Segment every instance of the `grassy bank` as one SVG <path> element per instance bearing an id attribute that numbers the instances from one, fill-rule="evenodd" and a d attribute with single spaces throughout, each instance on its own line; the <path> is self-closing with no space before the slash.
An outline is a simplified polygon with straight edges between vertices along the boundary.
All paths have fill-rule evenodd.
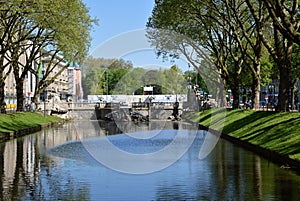
<path id="1" fill-rule="evenodd" d="M 300 113 L 279 113 L 262 111 L 242 110 L 226 110 L 224 113 L 219 110 L 208 110 L 203 112 L 195 113 L 188 115 L 192 120 L 200 123 L 200 124 L 213 129 L 221 131 L 224 133 L 259 146 L 288 156 L 293 159 L 300 160 Z"/>
<path id="2" fill-rule="evenodd" d="M 7 114 L 0 114 L 0 133 L 4 133 L 21 130 L 27 128 L 33 127 L 35 126 L 47 124 L 52 122 L 56 122 L 61 120 L 63 119 L 58 118 L 58 117 L 46 115 L 46 117 L 44 117 L 42 113 L 28 112 L 17 112 L 19 113 Z"/>

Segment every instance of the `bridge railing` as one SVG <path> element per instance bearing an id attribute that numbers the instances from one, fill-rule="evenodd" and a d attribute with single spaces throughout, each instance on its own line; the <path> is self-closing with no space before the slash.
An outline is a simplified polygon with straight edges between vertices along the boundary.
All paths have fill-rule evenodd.
<path id="1" fill-rule="evenodd" d="M 96 103 L 82 102 L 65 102 L 67 103 L 62 103 L 60 104 L 62 108 L 67 108 L 69 110 L 90 110 L 95 108 Z"/>

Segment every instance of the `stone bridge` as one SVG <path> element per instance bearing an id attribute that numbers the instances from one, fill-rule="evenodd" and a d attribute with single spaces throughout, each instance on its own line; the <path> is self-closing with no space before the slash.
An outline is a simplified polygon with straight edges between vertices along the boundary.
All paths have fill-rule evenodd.
<path id="1" fill-rule="evenodd" d="M 63 113 L 57 115 L 63 118 L 67 119 L 84 120 L 82 119 L 91 120 L 97 120 L 97 117 L 95 109 L 95 103 L 65 103 L 61 104 L 61 108 L 65 108 Z M 167 119 L 172 115 L 173 111 L 173 106 L 171 105 L 167 107 L 158 107 L 154 105 L 150 107 L 150 110 L 143 108 L 145 109 L 137 108 L 132 108 L 132 110 L 136 110 L 143 115 L 149 115 L 150 119 Z M 179 107 L 179 115 L 183 113 L 183 106 L 182 103 Z M 102 108 L 105 107 L 101 105 L 100 107 Z M 52 107 L 48 107 L 46 108 L 50 108 Z"/>
<path id="2" fill-rule="evenodd" d="M 72 110 L 68 111 L 68 117 L 72 119 L 79 120 L 83 119 L 90 120 L 96 120 L 96 116 L 95 111 L 94 109 L 89 109 L 91 110 Z"/>
<path id="3" fill-rule="evenodd" d="M 45 107 L 45 111 L 46 110 L 48 114 L 50 114 L 52 109 L 52 114 L 60 117 L 66 119 L 72 119 L 79 120 L 83 119 L 92 120 L 96 120 L 95 107 L 95 103 L 77 103 L 69 102 L 67 103 L 63 102 L 65 103 L 60 103 L 58 109 L 57 109 L 49 104 L 45 105 L 44 108 L 42 106 L 41 108 L 43 111 Z"/>

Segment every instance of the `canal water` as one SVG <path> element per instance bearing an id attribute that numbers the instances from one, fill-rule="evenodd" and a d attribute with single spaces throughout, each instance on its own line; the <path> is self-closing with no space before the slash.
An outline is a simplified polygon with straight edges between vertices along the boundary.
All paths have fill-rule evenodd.
<path id="1" fill-rule="evenodd" d="M 236 146 L 205 131 L 198 131 L 195 126 L 182 122 L 125 123 L 117 125 L 113 122 L 81 121 L 79 122 L 71 122 L 18 139 L 9 141 L 0 145 L 0 189 L 1 195 L 0 200 L 140 200 L 296 200 L 300 200 L 300 176 L 242 148 Z M 208 143 L 213 149 L 205 149 L 207 156 L 199 154 Z"/>

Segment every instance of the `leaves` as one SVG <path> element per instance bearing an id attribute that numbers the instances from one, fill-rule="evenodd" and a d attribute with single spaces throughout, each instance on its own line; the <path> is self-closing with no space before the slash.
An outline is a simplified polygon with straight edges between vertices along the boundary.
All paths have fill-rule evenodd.
<path id="1" fill-rule="evenodd" d="M 95 95 L 99 95 L 106 94 L 107 83 L 108 81 L 108 94 L 125 94 L 129 95 L 136 94 L 143 95 L 143 87 L 148 86 L 154 87 L 154 94 L 167 94 L 186 93 L 187 83 L 187 78 L 185 77 L 177 66 L 171 66 L 170 69 L 152 69 L 148 70 L 143 68 L 137 67 L 133 67 L 131 63 L 127 61 L 114 59 L 93 58 L 89 57 L 84 64 L 83 73 L 84 71 L 83 87 L 86 95 L 91 94 Z"/>
<path id="2" fill-rule="evenodd" d="M 0 16 L 0 35 L 2 40 L 0 40 L 2 59 L 4 56 L 8 63 L 12 65 L 14 69 L 14 74 L 18 93 L 18 110 L 22 110 L 23 100 L 23 91 L 22 84 L 25 77 L 29 71 L 35 75 L 37 84 L 35 96 L 37 96 L 41 89 L 52 83 L 62 70 L 57 70 L 57 74 L 47 77 L 52 74 L 59 63 L 66 62 L 67 68 L 72 61 L 81 62 L 86 55 L 90 44 L 90 38 L 89 33 L 92 25 L 97 23 L 97 19 L 91 19 L 88 13 L 88 10 L 85 5 L 81 0 L 10 0 L 5 3 L 1 3 Z M 47 67 L 41 84 L 38 78 L 38 69 L 33 68 L 34 64 L 41 64 L 41 57 L 47 57 Z M 26 58 L 23 60 L 19 59 L 21 56 Z"/>

